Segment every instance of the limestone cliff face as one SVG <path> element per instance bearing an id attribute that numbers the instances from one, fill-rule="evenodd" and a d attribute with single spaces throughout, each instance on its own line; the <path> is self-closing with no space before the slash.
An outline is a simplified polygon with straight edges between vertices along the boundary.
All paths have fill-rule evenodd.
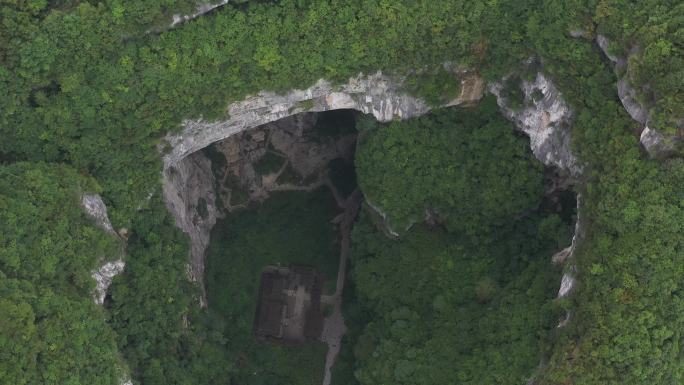
<path id="1" fill-rule="evenodd" d="M 207 3 L 199 4 L 196 9 L 192 14 L 184 15 L 178 14 L 174 14 L 170 26 L 171 28 L 175 27 L 180 24 L 185 22 L 196 18 L 207 13 L 228 3 L 230 0 L 222 0 L 216 3 Z"/>
<path id="2" fill-rule="evenodd" d="M 96 282 L 96 288 L 92 294 L 94 302 L 99 305 L 103 304 L 105 299 L 108 287 L 111 285 L 113 278 L 124 270 L 125 264 L 123 257 L 123 248 L 121 254 L 117 256 L 98 256 L 103 262 L 101 266 L 91 272 L 91 275 Z M 106 206 L 98 194 L 83 194 L 81 197 L 81 205 L 85 213 L 93 220 L 95 225 L 112 236 L 119 238 L 108 217 Z M 130 371 L 121 357 L 120 367 L 124 375 L 119 382 L 122 385 L 133 385 L 129 378 Z M 118 259 L 107 261 L 113 257 Z"/>
<path id="3" fill-rule="evenodd" d="M 401 91 L 400 85 L 379 72 L 368 76 L 361 75 L 350 79 L 347 84 L 336 86 L 325 80 L 320 80 L 312 86 L 303 90 L 293 90 L 283 95 L 270 92 L 264 92 L 228 106 L 229 119 L 212 123 L 201 120 L 185 120 L 182 132 L 167 138 L 172 147 L 172 152 L 165 157 L 166 164 L 176 162 L 188 155 L 236 133 L 302 112 L 315 112 L 339 109 L 352 109 L 374 115 L 377 120 L 385 122 L 394 118 L 405 119 L 423 114 L 429 110 L 427 104 L 421 100 L 407 95 Z"/>
<path id="4" fill-rule="evenodd" d="M 559 91 L 551 81 L 543 73 L 538 73 L 533 81 L 523 80 L 521 86 L 524 96 L 524 107 L 517 109 L 511 108 L 508 100 L 502 96 L 503 81 L 489 85 L 489 90 L 497 97 L 497 101 L 502 113 L 530 138 L 530 146 L 535 157 L 547 166 L 554 166 L 575 176 L 581 174 L 581 167 L 571 150 L 571 132 L 570 127 L 572 112 Z M 542 98 L 533 97 L 536 92 L 541 92 Z"/>
<path id="5" fill-rule="evenodd" d="M 652 158 L 657 158 L 666 157 L 676 152 L 675 140 L 674 136 L 667 135 L 650 128 L 651 117 L 649 111 L 649 107 L 640 102 L 637 98 L 637 92 L 632 86 L 629 81 L 629 57 L 638 54 L 640 50 L 638 46 L 633 47 L 628 54 L 628 57 L 620 57 L 609 52 L 609 39 L 604 36 L 599 34 L 596 38 L 596 42 L 606 56 L 614 65 L 614 69 L 618 78 L 617 83 L 617 87 L 618 95 L 625 109 L 632 118 L 644 127 L 640 137 L 640 142 L 643 147 Z"/>
<path id="6" fill-rule="evenodd" d="M 176 225 L 184 231 L 190 238 L 191 256 L 190 267 L 188 271 L 190 280 L 202 283 L 204 252 L 209 243 L 210 232 L 217 220 L 221 215 L 216 205 L 216 200 L 214 188 L 214 176 L 211 169 L 211 163 L 202 152 L 195 152 L 176 162 L 169 162 L 165 164 L 163 190 L 166 206 L 176 219 Z"/>
<path id="7" fill-rule="evenodd" d="M 572 112 L 559 91 L 547 76 L 539 72 L 532 81 L 523 80 L 520 86 L 524 96 L 524 102 L 523 107 L 516 109 L 511 107 L 509 101 L 502 95 L 503 81 L 489 85 L 489 89 L 497 98 L 497 102 L 503 115 L 515 123 L 516 127 L 529 136 L 531 149 L 536 158 L 546 165 L 551 166 L 568 173 L 573 177 L 579 176 L 582 172 L 582 167 L 572 152 L 571 147 L 571 128 Z M 553 263 L 564 265 L 564 271 L 558 292 L 558 298 L 567 297 L 575 286 L 577 272 L 573 257 L 577 243 L 581 237 L 583 232 L 580 221 L 581 197 L 577 195 L 577 220 L 571 245 L 555 254 L 552 258 Z M 559 327 L 563 327 L 569 321 L 569 312 L 565 319 L 559 323 Z M 533 97 L 537 92 L 541 93 L 541 97 Z"/>
<path id="8" fill-rule="evenodd" d="M 96 270 L 92 271 L 91 275 L 96 282 L 96 287 L 93 296 L 95 303 L 100 305 L 104 303 L 107 290 L 115 276 L 123 271 L 125 264 L 121 256 L 116 256 L 117 260 L 105 261 L 114 256 L 97 256 L 105 262 Z M 118 234 L 114 230 L 108 217 L 106 206 L 99 195 L 95 194 L 84 194 L 81 199 L 81 203 L 85 213 L 93 219 L 96 225 L 109 234 L 118 238 Z"/>
<path id="9" fill-rule="evenodd" d="M 576 286 L 578 271 L 574 255 L 576 248 L 581 239 L 585 236 L 585 232 L 582 219 L 582 197 L 579 193 L 577 196 L 577 216 L 575 224 L 575 229 L 571 243 L 571 245 L 555 254 L 552 258 L 552 263 L 563 266 L 564 271 L 556 298 L 563 298 L 568 296 Z M 561 320 L 557 326 L 559 328 L 565 327 L 571 318 L 571 312 L 567 310 L 565 318 Z"/>

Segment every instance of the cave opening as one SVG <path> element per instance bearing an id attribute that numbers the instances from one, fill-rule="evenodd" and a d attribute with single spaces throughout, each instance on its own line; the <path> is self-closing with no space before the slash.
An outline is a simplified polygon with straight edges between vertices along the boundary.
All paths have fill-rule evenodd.
<path id="1" fill-rule="evenodd" d="M 355 126 L 358 112 L 350 110 L 335 110 L 321 113 L 303 113 L 266 124 L 230 137 L 204 149 L 203 153 L 211 162 L 216 203 L 223 216 L 213 227 L 207 252 L 204 278 L 209 311 L 217 329 L 231 342 L 230 351 L 239 355 L 239 369 L 233 380 L 239 383 L 267 382 L 301 384 L 323 382 L 328 344 L 332 338 L 340 340 L 344 331 L 330 326 L 333 318 L 341 318 L 341 299 L 346 257 L 349 249 L 349 233 L 361 201 L 357 186 L 354 162 L 357 133 Z"/>
<path id="2" fill-rule="evenodd" d="M 436 345 L 441 354 L 450 355 L 465 368 L 488 361 L 502 345 L 515 360 L 501 363 L 523 373 L 531 373 L 539 358 L 538 344 L 543 333 L 551 331 L 561 314 L 553 301 L 560 277 L 560 267 L 550 264 L 550 256 L 569 245 L 576 214 L 576 202 L 569 177 L 561 172 L 541 165 L 530 153 L 528 139 L 515 134 L 513 126 L 495 111 L 490 100 L 473 109 L 445 109 L 403 122 L 380 123 L 351 109 L 293 115 L 234 135 L 201 151 L 211 161 L 216 205 L 223 215 L 212 229 L 204 276 L 211 323 L 227 339 L 226 356 L 236 364 L 235 384 L 271 383 L 312 384 L 354 384 L 358 375 L 371 380 L 376 366 L 415 360 Z M 278 269 L 296 269 L 306 265 L 322 277 L 319 315 L 325 320 L 321 330 L 296 343 L 267 343 L 254 338 L 263 274 Z M 326 324 L 343 329 L 332 340 L 324 335 Z M 447 382 L 465 374 L 437 368 Z M 425 375 L 417 365 L 405 375 Z M 387 344 L 402 346 L 401 351 L 385 351 Z M 284 315 L 287 298 L 274 311 Z M 197 212 L 202 215 L 204 205 L 198 201 Z M 276 325 L 288 318 L 275 316 Z M 340 263 L 348 252 L 349 263 Z M 403 355 L 411 350 L 412 360 Z M 330 363 L 331 346 L 336 345 Z"/>

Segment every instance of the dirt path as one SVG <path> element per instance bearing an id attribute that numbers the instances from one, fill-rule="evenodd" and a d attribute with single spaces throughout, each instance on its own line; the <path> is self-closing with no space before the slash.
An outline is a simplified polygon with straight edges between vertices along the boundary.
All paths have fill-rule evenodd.
<path id="1" fill-rule="evenodd" d="M 337 280 L 336 290 L 333 296 L 323 296 L 322 301 L 327 304 L 334 305 L 334 311 L 332 315 L 326 318 L 321 338 L 322 341 L 328 344 L 328 351 L 326 357 L 323 385 L 330 385 L 331 379 L 331 369 L 334 364 L 341 347 L 341 341 L 346 331 L 342 309 L 342 297 L 346 275 L 346 266 L 350 245 L 350 232 L 355 218 L 359 210 L 362 199 L 362 194 L 358 188 L 345 200 L 342 199 L 332 183 L 327 183 L 334 195 L 340 207 L 344 209 L 340 222 L 339 229 L 341 236 L 340 257 Z"/>

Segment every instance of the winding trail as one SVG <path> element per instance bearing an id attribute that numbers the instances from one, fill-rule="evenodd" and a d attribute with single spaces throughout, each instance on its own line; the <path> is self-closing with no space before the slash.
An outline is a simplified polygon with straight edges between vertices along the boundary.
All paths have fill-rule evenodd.
<path id="1" fill-rule="evenodd" d="M 342 297 L 346 275 L 346 267 L 350 246 L 350 233 L 352 226 L 362 202 L 363 196 L 358 187 L 347 199 L 342 199 L 335 187 L 328 180 L 326 183 L 332 192 L 338 205 L 345 211 L 334 220 L 339 222 L 339 229 L 341 237 L 340 256 L 336 288 L 334 295 L 330 296 L 323 296 L 321 300 L 323 303 L 334 306 L 333 314 L 326 318 L 320 340 L 328 345 L 328 351 L 326 357 L 323 385 L 330 385 L 331 381 L 331 369 L 340 351 L 342 338 L 346 332 L 346 328 L 342 311 Z"/>

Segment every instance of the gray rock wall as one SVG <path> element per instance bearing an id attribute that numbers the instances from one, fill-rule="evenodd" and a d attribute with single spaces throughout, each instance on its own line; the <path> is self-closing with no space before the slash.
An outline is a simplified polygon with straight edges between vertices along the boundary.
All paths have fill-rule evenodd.
<path id="1" fill-rule="evenodd" d="M 614 63 L 615 71 L 618 76 L 617 87 L 619 97 L 628 114 L 636 121 L 644 125 L 650 120 L 648 108 L 637 101 L 637 97 L 636 90 L 630 85 L 628 77 L 628 59 L 626 58 L 617 56 L 609 52 L 609 47 L 610 41 L 604 36 L 599 34 L 596 38 L 596 42 L 608 59 Z M 638 48 L 634 48 L 630 54 L 634 54 L 638 52 Z"/>
<path id="2" fill-rule="evenodd" d="M 216 200 L 214 186 L 214 176 L 211 169 L 211 163 L 202 152 L 195 152 L 178 161 L 165 164 L 163 190 L 164 199 L 167 207 L 176 220 L 176 225 L 184 231 L 190 237 L 190 253 L 191 258 L 188 270 L 190 281 L 202 283 L 204 270 L 204 252 L 209 243 L 210 232 L 220 215 L 220 211 L 216 206 Z M 198 210 L 199 206 L 206 206 L 206 210 Z"/>
<path id="3" fill-rule="evenodd" d="M 644 127 L 640 136 L 640 142 L 643 147 L 651 158 L 664 158 L 676 153 L 675 137 L 671 135 L 667 135 L 650 128 L 651 119 L 649 111 L 649 107 L 639 102 L 637 98 L 637 92 L 631 85 L 629 81 L 629 57 L 639 53 L 639 46 L 633 47 L 628 54 L 628 57 L 620 57 L 609 52 L 609 39 L 604 36 L 599 34 L 596 38 L 596 42 L 606 56 L 614 65 L 614 69 L 617 77 L 617 92 L 622 104 L 632 119 L 640 123 Z"/>

